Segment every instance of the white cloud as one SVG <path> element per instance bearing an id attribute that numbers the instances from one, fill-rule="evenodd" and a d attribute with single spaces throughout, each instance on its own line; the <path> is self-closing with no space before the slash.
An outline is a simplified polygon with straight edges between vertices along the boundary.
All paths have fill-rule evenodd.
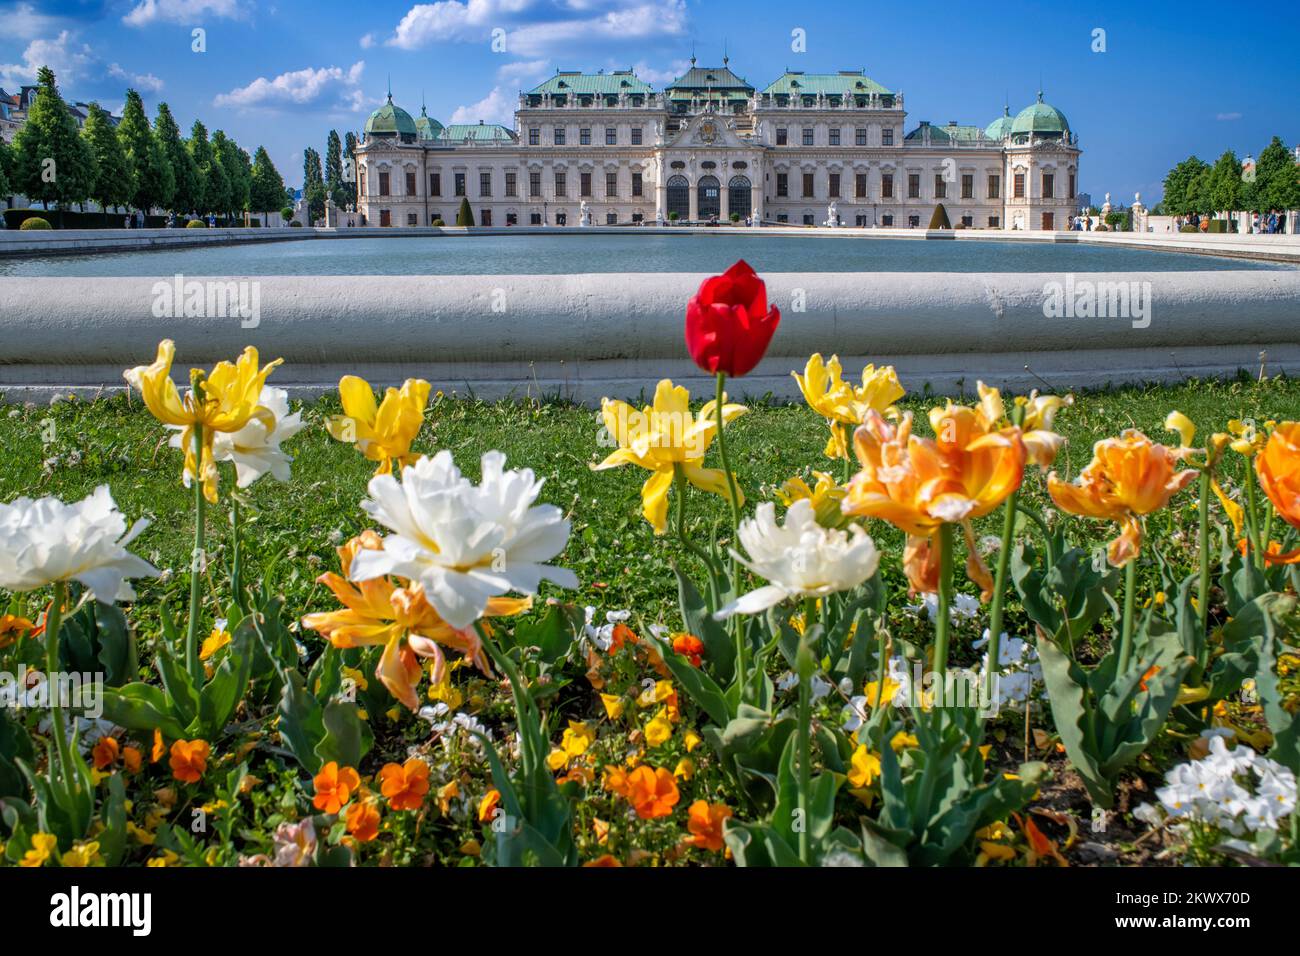
<path id="1" fill-rule="evenodd" d="M 365 61 L 359 61 L 346 69 L 335 66 L 305 69 L 281 74 L 271 79 L 259 77 L 248 85 L 217 96 L 213 105 L 221 107 L 272 109 L 312 106 L 324 106 L 355 111 L 362 108 L 366 99 L 359 86 Z M 337 98 L 332 102 L 324 102 L 331 97 Z"/>
<path id="2" fill-rule="evenodd" d="M 239 19 L 245 12 L 238 0 L 142 0 L 121 19 L 128 26 L 140 27 L 159 22 L 193 25 L 198 21 L 208 17 Z"/>
<path id="3" fill-rule="evenodd" d="M 525 85 L 534 84 L 546 78 L 551 72 L 549 59 L 539 59 L 535 60 L 510 62 L 499 67 L 497 71 L 497 77 L 501 82 Z"/>
<path id="4" fill-rule="evenodd" d="M 1216 114 L 1216 121 L 1234 121 L 1242 119 L 1242 113 L 1238 112 L 1227 112 Z"/>
<path id="5" fill-rule="evenodd" d="M 689 60 L 681 59 L 670 62 L 667 70 L 659 70 L 649 65 L 644 61 L 640 61 L 633 67 L 633 71 L 639 79 L 649 84 L 662 87 L 686 73 L 690 66 Z"/>
<path id="6" fill-rule="evenodd" d="M 38 69 L 42 66 L 48 66 L 53 69 L 61 90 L 67 90 L 71 84 L 83 78 L 94 60 L 93 52 L 89 46 L 74 39 L 69 31 L 63 30 L 53 39 L 36 39 L 29 43 L 22 55 L 23 63 L 0 64 L 0 85 L 16 86 L 35 82 Z"/>
<path id="7" fill-rule="evenodd" d="M 5 32 L 11 37 L 23 40 L 30 40 L 53 31 L 57 27 L 58 18 L 40 12 L 31 3 L 19 3 L 14 6 L 0 8 L 0 22 L 3 22 Z"/>
<path id="8" fill-rule="evenodd" d="M 536 58 L 571 52 L 575 44 L 641 43 L 657 37 L 685 35 L 687 14 L 685 0 L 439 0 L 433 3 L 417 4 L 408 10 L 385 43 L 403 49 L 416 50 L 437 42 L 490 42 L 496 29 L 504 30 L 505 53 Z"/>
<path id="9" fill-rule="evenodd" d="M 503 91 L 501 87 L 495 87 L 488 95 L 476 103 L 456 108 L 452 114 L 449 123 L 454 124 L 474 124 L 480 121 L 487 123 L 498 123 L 513 128 L 514 110 L 517 104 L 517 98 Z"/>
<path id="10" fill-rule="evenodd" d="M 139 91 L 159 93 L 164 87 L 163 81 L 155 75 L 148 73 L 141 74 L 129 72 L 116 63 L 111 63 L 106 71 L 110 77 L 127 81 L 130 86 Z"/>

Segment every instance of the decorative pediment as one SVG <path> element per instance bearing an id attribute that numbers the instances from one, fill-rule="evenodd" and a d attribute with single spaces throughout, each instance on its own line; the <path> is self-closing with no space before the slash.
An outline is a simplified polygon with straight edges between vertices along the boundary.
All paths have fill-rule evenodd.
<path id="1" fill-rule="evenodd" d="M 706 112 L 693 117 L 668 143 L 668 148 L 708 149 L 713 148 L 747 148 L 751 145 L 743 141 L 736 132 L 734 120 L 718 113 Z"/>

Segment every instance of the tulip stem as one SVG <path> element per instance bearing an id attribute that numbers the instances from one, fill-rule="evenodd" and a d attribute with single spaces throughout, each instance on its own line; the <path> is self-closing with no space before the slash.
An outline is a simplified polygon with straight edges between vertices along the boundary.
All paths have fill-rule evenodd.
<path id="1" fill-rule="evenodd" d="M 195 681 L 201 683 L 203 674 L 199 653 L 199 621 L 202 597 L 202 572 L 206 563 L 205 542 L 206 499 L 204 493 L 203 468 L 203 425 L 195 422 L 193 429 L 194 473 L 192 477 L 194 491 L 195 525 L 194 546 L 191 559 L 190 601 L 185 650 L 187 671 Z"/>
<path id="2" fill-rule="evenodd" d="M 996 688 L 996 676 L 1000 670 L 1000 647 L 1004 610 L 1005 588 L 1019 492 L 1018 488 L 1010 494 L 1004 505 L 1004 521 L 994 585 L 995 589 L 990 610 L 990 634 L 987 646 L 989 656 L 986 671 L 987 702 L 993 702 Z"/>
<path id="3" fill-rule="evenodd" d="M 843 481 L 845 485 L 849 484 L 853 476 L 853 472 L 852 431 L 847 424 L 841 423 L 834 423 L 832 426 L 840 429 L 842 433 L 845 447 L 845 458 L 843 466 Z"/>
<path id="4" fill-rule="evenodd" d="M 1264 529 L 1259 519 L 1258 499 L 1256 489 L 1257 475 L 1252 457 L 1247 462 L 1247 474 L 1246 487 L 1248 506 L 1248 527 L 1249 549 L 1254 552 L 1248 558 L 1262 571 L 1265 566 L 1265 556 L 1268 544 L 1267 536 L 1263 534 Z"/>
<path id="5" fill-rule="evenodd" d="M 685 505 L 687 489 L 687 484 L 683 467 L 680 463 L 674 463 L 674 483 L 676 495 L 676 516 L 677 534 L 684 547 L 704 563 L 706 571 L 710 570 L 711 560 L 706 552 L 692 541 L 686 532 L 686 509 Z"/>
<path id="6" fill-rule="evenodd" d="M 811 784 L 811 684 L 814 668 L 811 658 L 812 652 L 808 637 L 817 620 L 817 600 L 809 596 L 804 603 L 804 629 L 795 667 L 798 680 L 798 776 L 797 780 L 800 821 L 798 847 L 800 860 L 805 865 L 811 865 L 809 824 L 809 815 Z"/>
<path id="7" fill-rule="evenodd" d="M 46 693 L 52 716 L 52 726 L 60 770 L 59 777 L 67 788 L 71 788 L 74 782 L 73 765 L 67 730 L 59 689 L 64 684 L 56 676 L 60 670 L 59 655 L 59 636 L 66 594 L 66 583 L 57 580 L 53 585 L 53 599 L 46 615 Z M 50 780 L 56 779 L 51 771 Z"/>
<path id="8" fill-rule="evenodd" d="M 1212 476 L 1208 468 L 1201 472 L 1199 481 L 1198 546 L 1199 555 L 1198 608 L 1199 626 L 1201 637 L 1201 645 L 1204 646 L 1208 633 L 1210 572 L 1209 543 L 1209 499 L 1211 492 Z M 1198 662 L 1195 666 L 1199 672 L 1202 662 Z"/>
<path id="9" fill-rule="evenodd" d="M 724 389 L 726 372 L 718 372 L 716 376 L 715 403 L 715 413 L 718 448 L 729 492 L 728 496 L 732 517 L 733 547 L 739 548 L 738 529 L 741 518 L 740 514 L 739 493 L 728 455 L 724 430 Z M 733 615 L 731 621 L 736 647 L 736 675 L 740 690 L 740 699 L 744 701 L 748 675 L 748 659 L 744 625 L 741 615 Z M 739 563 L 733 556 L 730 567 L 733 596 L 739 597 L 741 590 Z"/>
<path id="10" fill-rule="evenodd" d="M 240 528 L 240 509 L 238 497 L 233 492 L 231 496 L 232 508 L 231 514 L 232 532 L 232 584 L 236 605 L 242 614 L 247 612 L 242 586 L 242 556 Z"/>
<path id="11" fill-rule="evenodd" d="M 937 618 L 935 622 L 935 637 L 934 658 L 932 667 L 941 682 L 945 677 L 948 654 L 950 621 L 950 610 L 953 575 L 953 524 L 946 522 L 941 524 L 936 536 L 939 549 L 940 568 L 939 573 Z"/>
<path id="12" fill-rule="evenodd" d="M 1135 555 L 1125 564 L 1125 589 L 1118 674 L 1123 676 L 1127 673 L 1132 654 L 1132 644 L 1135 612 L 1137 556 Z"/>

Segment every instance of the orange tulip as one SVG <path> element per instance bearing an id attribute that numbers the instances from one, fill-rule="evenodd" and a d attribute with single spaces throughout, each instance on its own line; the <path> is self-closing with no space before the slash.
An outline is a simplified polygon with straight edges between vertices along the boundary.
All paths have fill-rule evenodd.
<path id="1" fill-rule="evenodd" d="M 1071 514 L 1118 522 L 1122 533 L 1108 545 L 1108 560 L 1113 567 L 1122 567 L 1139 554 L 1142 542 L 1141 517 L 1165 506 L 1172 496 L 1198 476 L 1195 469 L 1174 470 L 1181 451 L 1153 442 L 1138 430 L 1128 429 L 1118 438 L 1105 439 L 1094 444 L 1094 458 L 1073 483 L 1063 482 L 1053 471 L 1048 477 L 1048 492 L 1057 506 Z"/>
<path id="2" fill-rule="evenodd" d="M 382 550 L 383 540 L 372 530 L 367 530 L 338 549 L 342 574 L 325 573 L 316 580 L 328 587 L 345 607 L 338 611 L 307 614 L 303 619 L 303 626 L 318 631 L 336 647 L 384 646 L 375 674 L 391 694 L 412 711 L 420 706 L 416 690 L 423 673 L 417 657 L 434 659 L 432 681 L 440 684 L 447 673 L 443 646 L 458 651 L 486 674 L 492 674 L 481 640 L 472 627 L 460 632 L 445 622 L 435 611 L 418 585 L 399 587 L 389 578 L 377 578 L 355 584 L 347 579 L 353 559 L 361 549 Z M 490 597 L 485 614 L 489 616 L 515 616 L 531 608 L 531 598 Z"/>
<path id="3" fill-rule="evenodd" d="M 711 804 L 704 800 L 696 800 L 688 809 L 688 830 L 692 834 L 683 841 L 698 848 L 717 852 L 724 849 L 723 830 L 726 819 L 733 815 L 733 811 L 724 804 Z"/>
<path id="4" fill-rule="evenodd" d="M 1300 422 L 1282 422 L 1274 428 L 1256 462 L 1256 468 L 1260 485 L 1280 516 L 1294 527 L 1300 528 Z"/>
<path id="5" fill-rule="evenodd" d="M 315 790 L 313 804 L 317 809 L 330 814 L 337 814 L 343 806 L 349 802 L 352 796 L 360 787 L 360 780 L 356 770 L 350 767 L 340 768 L 337 762 L 332 761 L 324 765 L 313 781 Z"/>
<path id="6" fill-rule="evenodd" d="M 382 795 L 388 799 L 393 810 L 415 810 L 420 808 L 429 789 L 429 766 L 423 761 L 416 758 L 409 758 L 404 764 L 390 763 L 384 766 L 379 773 Z"/>
<path id="7" fill-rule="evenodd" d="M 174 777 L 179 781 L 185 783 L 197 783 L 205 773 L 210 752 L 210 744 L 200 739 L 188 741 L 177 740 L 173 743 L 170 750 L 170 766 Z"/>
<path id="8" fill-rule="evenodd" d="M 3 649 L 23 637 L 34 629 L 34 623 L 28 619 L 9 614 L 2 614 L 0 618 L 0 649 Z"/>
<path id="9" fill-rule="evenodd" d="M 477 815 L 480 823 L 492 823 L 501 802 L 501 793 L 493 787 L 484 795 L 479 804 Z"/>
<path id="10" fill-rule="evenodd" d="M 869 411 L 863 425 L 854 432 L 854 447 L 862 468 L 849 484 L 843 507 L 845 514 L 882 518 L 909 534 L 904 566 L 913 589 L 937 589 L 938 561 L 928 544 L 944 523 L 962 524 L 969 543 L 973 541 L 970 520 L 989 514 L 1021 485 L 1027 452 L 1019 429 L 1012 427 L 992 428 L 989 419 L 977 409 L 951 405 L 931 410 L 930 419 L 937 437 L 933 440 L 911 434 L 912 414 L 906 412 L 896 427 L 877 412 Z M 986 594 L 991 589 L 991 577 L 972 546 L 966 570 Z"/>

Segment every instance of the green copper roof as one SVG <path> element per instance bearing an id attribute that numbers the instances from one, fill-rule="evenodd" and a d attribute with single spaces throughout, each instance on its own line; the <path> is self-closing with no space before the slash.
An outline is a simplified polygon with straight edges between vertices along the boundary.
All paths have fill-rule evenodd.
<path id="1" fill-rule="evenodd" d="M 666 91 L 679 93 L 678 99 L 693 91 L 713 90 L 711 91 L 730 90 L 746 94 L 752 94 L 755 88 L 742 78 L 738 76 L 725 64 L 721 67 L 702 67 L 694 66 L 684 74 L 666 87 Z"/>
<path id="2" fill-rule="evenodd" d="M 1009 107 L 1004 107 L 1004 114 L 996 119 L 985 128 L 985 136 L 991 140 L 1002 141 L 1010 134 L 1013 121 L 1009 113 Z"/>
<path id="3" fill-rule="evenodd" d="M 445 128 L 440 122 L 427 116 L 426 108 L 422 105 L 421 114 L 415 121 L 415 125 L 417 132 L 417 138 L 422 141 L 436 140 Z"/>
<path id="4" fill-rule="evenodd" d="M 865 75 L 863 71 L 844 71 L 828 74 L 812 74 L 799 71 L 788 71 L 763 90 L 763 94 L 810 95 L 822 94 L 848 96 L 891 92 Z"/>
<path id="5" fill-rule="evenodd" d="M 449 124 L 443 130 L 440 137 L 441 141 L 453 145 L 469 140 L 476 143 L 493 142 L 512 142 L 516 139 L 514 133 L 503 125 L 479 123 L 480 124 Z"/>
<path id="6" fill-rule="evenodd" d="M 417 134 L 415 122 L 407 111 L 393 104 L 390 92 L 387 103 L 372 113 L 365 123 L 364 129 L 365 135 L 408 135 L 414 138 Z"/>
<path id="7" fill-rule="evenodd" d="M 963 143 L 979 141 L 984 134 L 984 130 L 978 126 L 949 124 L 945 126 L 929 126 L 931 144 L 956 143 Z M 922 124 L 905 136 L 905 141 L 916 142 L 923 140 L 923 130 L 927 124 Z"/>
<path id="8" fill-rule="evenodd" d="M 576 71 L 560 71 L 528 92 L 532 94 L 605 95 L 634 94 L 650 94 L 653 88 L 635 76 L 632 70 L 621 70 L 608 73 L 583 73 Z"/>
<path id="9" fill-rule="evenodd" d="M 1011 128 L 1012 134 L 1053 133 L 1060 134 L 1069 132 L 1069 124 L 1064 115 L 1057 109 L 1044 102 L 1040 91 L 1036 102 L 1027 107 L 1016 116 Z"/>

